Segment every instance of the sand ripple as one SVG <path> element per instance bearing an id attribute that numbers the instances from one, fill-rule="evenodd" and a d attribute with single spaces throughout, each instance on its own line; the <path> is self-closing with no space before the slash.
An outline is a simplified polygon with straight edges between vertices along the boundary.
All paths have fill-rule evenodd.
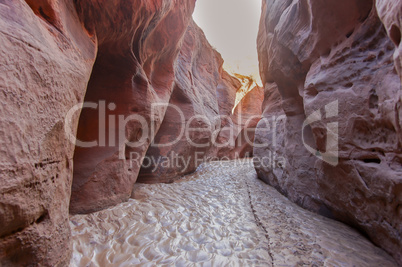
<path id="1" fill-rule="evenodd" d="M 73 255 L 70 266 L 241 266 L 367 266 L 391 266 L 396 265 L 391 257 L 368 241 L 354 230 L 342 224 L 304 210 L 292 203 L 273 189 L 256 179 L 256 174 L 250 161 L 236 162 L 215 162 L 202 165 L 197 172 L 174 184 L 136 185 L 132 199 L 115 207 L 88 215 L 77 215 L 70 218 L 73 237 Z"/>

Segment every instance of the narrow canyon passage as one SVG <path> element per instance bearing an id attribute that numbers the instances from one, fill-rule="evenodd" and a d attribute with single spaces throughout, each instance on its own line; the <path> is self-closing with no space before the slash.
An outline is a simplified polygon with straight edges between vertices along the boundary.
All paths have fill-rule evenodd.
<path id="1" fill-rule="evenodd" d="M 249 159 L 241 161 L 215 162 L 202 164 L 195 173 L 172 184 L 137 185 L 129 201 L 109 209 L 87 215 L 70 216 L 73 240 L 73 255 L 70 266 L 153 266 L 157 265 L 176 266 L 348 266 L 396 266 L 392 258 L 350 227 L 300 208 L 281 195 L 274 189 L 258 180 L 252 163 Z"/>
<path id="2" fill-rule="evenodd" d="M 41 266 L 285 266 L 402 266 L 402 1 L 388 0 L 124 0 L 0 0 L 0 267 Z"/>

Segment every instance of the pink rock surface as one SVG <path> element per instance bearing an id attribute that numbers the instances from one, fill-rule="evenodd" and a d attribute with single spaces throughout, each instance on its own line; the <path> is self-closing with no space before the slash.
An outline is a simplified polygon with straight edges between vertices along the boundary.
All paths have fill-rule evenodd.
<path id="1" fill-rule="evenodd" d="M 73 168 L 73 160 L 74 144 L 69 142 L 65 133 L 65 115 L 72 106 L 84 99 L 85 91 L 96 53 L 95 39 L 87 33 L 81 24 L 72 2 L 63 0 L 47 1 L 33 1 L 5 0 L 0 3 L 0 86 L 1 90 L 0 125 L 0 260 L 1 266 L 23 266 L 35 263 L 42 266 L 68 265 L 70 254 L 70 232 L 68 214 Z M 71 129 L 74 134 L 78 124 L 78 113 L 71 121 Z"/>
<path id="2" fill-rule="evenodd" d="M 402 23 L 401 19 L 402 15 L 402 1 L 380 0 L 376 0 L 376 6 L 378 14 L 384 25 L 391 40 L 396 47 L 394 54 L 394 60 L 396 68 L 401 78 L 402 76 L 402 54 L 401 35 Z"/>
<path id="3" fill-rule="evenodd" d="M 262 110 L 262 104 L 264 97 L 263 89 L 257 85 L 248 92 L 241 100 L 235 108 L 232 116 L 232 120 L 235 125 L 234 128 L 234 140 L 235 138 L 234 146 L 229 146 L 230 151 L 228 152 L 224 150 L 219 152 L 221 152 L 220 156 L 225 157 L 229 156 L 232 159 L 247 157 L 253 157 L 253 145 L 254 141 L 255 129 L 257 125 L 261 118 Z"/>
<path id="4" fill-rule="evenodd" d="M 168 103 L 173 87 L 175 62 L 196 1 L 94 1 L 44 0 L 38 1 L 4 0 L 0 5 L 0 63 L 1 112 L 0 185 L 0 266 L 37 264 L 43 266 L 67 265 L 70 255 L 70 230 L 68 224 L 68 213 L 95 211 L 128 199 L 140 168 L 131 168 L 127 156 L 132 151 L 143 157 L 153 136 L 147 136 L 142 146 L 132 149 L 123 143 L 114 146 L 98 147 L 89 149 L 75 148 L 74 142 L 70 142 L 66 129 L 83 141 L 103 141 L 98 139 L 99 114 L 97 110 L 86 108 L 74 113 L 70 121 L 66 121 L 66 116 L 71 108 L 84 101 L 101 105 L 103 100 L 107 109 L 112 102 L 116 107 L 114 111 L 107 110 L 106 116 L 116 114 L 127 116 L 135 114 L 144 116 L 147 123 L 154 123 L 155 128 L 159 127 L 164 115 L 164 110 L 158 110 L 152 115 L 151 104 L 157 102 Z M 106 122 L 106 141 L 113 134 L 124 133 L 129 141 L 136 141 L 141 132 L 138 124 L 131 122 L 124 127 L 109 127 L 112 123 Z M 117 150 L 122 147 L 123 159 L 118 159 Z"/>
<path id="5" fill-rule="evenodd" d="M 361 0 L 347 1 L 275 1 L 265 0 L 263 4 L 263 10 L 258 41 L 261 76 L 265 85 L 264 120 L 260 121 L 256 135 L 254 153 L 257 158 L 255 164 L 260 178 L 269 183 L 301 206 L 347 223 L 366 233 L 370 239 L 390 253 L 401 264 L 402 239 L 402 211 L 402 181 L 400 79 L 395 69 L 393 57 L 398 71 L 398 52 L 393 43 L 399 38 L 393 37 L 392 25 L 401 19 L 398 11 L 389 11 L 393 4 L 378 2 L 377 6 L 388 31 L 390 38 L 377 14 L 375 3 Z M 325 162 L 317 157 L 331 150 L 335 153 L 334 147 L 339 149 L 339 163 L 335 166 L 329 164 L 331 157 Z M 321 119 L 309 125 L 302 131 L 306 119 L 313 113 L 321 115 Z M 333 137 L 338 131 L 338 146 Z M 333 147 L 327 146 L 334 139 Z M 310 147 L 313 153 L 309 152 L 306 147 Z"/>
<path id="6" fill-rule="evenodd" d="M 170 183 L 181 176 L 195 171 L 202 162 L 210 160 L 241 158 L 247 156 L 251 156 L 253 151 L 254 129 L 261 117 L 261 106 L 263 99 L 262 88 L 257 87 L 250 90 L 232 112 L 235 103 L 236 93 L 241 87 L 240 81 L 222 69 L 223 61 L 219 53 L 215 51 L 208 42 L 201 29 L 193 22 L 188 27 L 177 63 L 175 83 L 174 89 L 169 102 L 171 106 L 167 110 L 161 126 L 154 140 L 154 144 L 150 146 L 145 157 L 137 182 L 142 183 Z"/>
<path id="7" fill-rule="evenodd" d="M 0 48 L 2 101 L 0 126 L 1 146 L 0 172 L 3 178 L 0 182 L 0 225 L 0 265 L 27 265 L 31 263 L 47 266 L 66 265 L 70 255 L 70 231 L 68 225 L 68 213 L 87 213 L 106 208 L 127 200 L 137 179 L 141 164 L 152 141 L 165 143 L 178 135 L 177 130 L 182 123 L 170 108 L 153 108 L 153 104 L 175 104 L 184 112 L 186 124 L 193 115 L 203 115 L 208 121 L 194 120 L 189 124 L 193 127 L 203 127 L 210 124 L 212 130 L 190 133 L 192 141 L 200 144 L 209 143 L 204 147 L 193 149 L 186 140 L 181 140 L 174 146 L 158 150 L 149 149 L 148 155 L 162 156 L 174 151 L 187 158 L 198 152 L 200 160 L 189 164 L 188 169 L 176 169 L 162 168 L 150 176 L 145 174 L 139 178 L 151 182 L 169 182 L 172 177 L 194 171 L 204 157 L 218 154 L 210 141 L 229 122 L 219 116 L 230 116 L 240 82 L 223 70 L 221 57 L 209 44 L 202 32 L 191 20 L 195 0 L 165 1 L 89 1 L 47 0 L 35 1 L 6 0 L 0 6 Z M 120 126 L 120 116 L 125 119 L 131 116 L 140 116 L 153 131 L 147 132 L 139 121 L 131 120 Z M 97 142 L 94 147 L 84 147 L 73 139 L 75 135 L 80 142 Z M 65 120 L 73 107 L 77 108 L 70 119 Z M 133 147 L 127 144 L 138 141 L 139 145 Z M 84 102 L 93 106 L 78 106 Z"/>
<path id="8" fill-rule="evenodd" d="M 70 208 L 70 213 L 83 213 L 92 212 L 128 200 L 140 169 L 140 165 L 150 144 L 163 119 L 165 108 L 152 109 L 152 104 L 157 103 L 165 104 L 169 102 L 175 78 L 175 62 L 195 4 L 195 0 L 165 1 L 132 1 L 126 2 L 118 0 L 114 1 L 82 1 L 77 4 L 77 9 L 87 29 L 98 38 L 98 53 L 86 94 L 85 101 L 99 104 L 104 100 L 105 110 L 105 132 L 98 128 L 103 121 L 99 116 L 99 109 L 84 109 L 81 115 L 78 130 L 78 139 L 86 142 L 97 141 L 98 145 L 90 148 L 76 147 L 74 158 L 74 175 Z M 119 116 L 130 121 L 125 125 L 118 122 Z M 128 118 L 135 115 L 142 120 Z M 104 142 L 100 139 L 104 133 Z M 110 120 L 111 115 L 115 121 Z M 151 131 L 153 126 L 156 131 Z"/>
<path id="9" fill-rule="evenodd" d="M 216 149 L 214 145 L 214 136 L 220 132 L 225 122 L 225 117 L 230 115 L 235 102 L 236 92 L 241 83 L 235 78 L 229 75 L 222 67 L 223 61 L 219 53 L 212 48 L 201 29 L 193 21 L 188 27 L 176 66 L 175 74 L 176 74 L 174 89 L 169 102 L 171 106 L 167 110 L 161 126 L 147 153 L 137 182 L 146 183 L 173 182 L 173 178 L 178 178 L 182 175 L 192 172 L 208 157 L 214 156 Z"/>

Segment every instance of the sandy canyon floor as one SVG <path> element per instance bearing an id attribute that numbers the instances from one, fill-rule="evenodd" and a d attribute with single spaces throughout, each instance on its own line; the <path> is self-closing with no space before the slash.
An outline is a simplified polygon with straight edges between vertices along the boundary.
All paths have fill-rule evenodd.
<path id="1" fill-rule="evenodd" d="M 196 173 L 186 177 L 173 184 L 137 185 L 131 200 L 110 209 L 88 215 L 77 215 L 70 218 L 73 237 L 73 255 L 70 266 L 241 266 L 397 266 L 392 258 L 356 231 L 347 226 L 300 208 L 269 186 L 258 180 L 251 161 L 217 162 L 207 163 L 199 167 Z"/>

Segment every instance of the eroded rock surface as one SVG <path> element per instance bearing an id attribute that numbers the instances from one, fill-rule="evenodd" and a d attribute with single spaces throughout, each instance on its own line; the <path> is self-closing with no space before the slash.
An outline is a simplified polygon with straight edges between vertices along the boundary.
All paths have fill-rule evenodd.
<path id="1" fill-rule="evenodd" d="M 165 117 L 153 143 L 148 150 L 137 182 L 151 183 L 160 182 L 170 182 L 180 176 L 194 171 L 204 160 L 208 156 L 214 155 L 216 137 L 222 129 L 225 122 L 225 117 L 230 115 L 235 102 L 236 92 L 241 83 L 235 78 L 229 75 L 222 67 L 223 61 L 219 53 L 212 48 L 201 29 L 193 22 L 188 27 L 176 66 L 174 87 Z"/>
<path id="2" fill-rule="evenodd" d="M 402 23 L 401 19 L 402 15 L 402 4 L 400 1 L 382 0 L 376 0 L 376 7 L 379 15 L 384 25 L 391 40 L 396 47 L 394 55 L 394 59 L 395 65 L 400 77 L 402 77 L 402 56 L 401 35 Z"/>
<path id="3" fill-rule="evenodd" d="M 206 155 L 216 155 L 216 150 L 212 149 L 211 141 L 227 123 L 219 116 L 230 116 L 240 83 L 223 70 L 221 57 L 208 43 L 202 32 L 191 19 L 195 0 L 127 1 L 13 0 L 5 0 L 0 4 L 1 86 L 1 156 L 0 207 L 0 254 L 1 264 L 26 265 L 30 263 L 53 266 L 66 264 L 70 251 L 69 239 L 70 232 L 67 222 L 68 213 L 86 213 L 96 211 L 128 200 L 147 150 L 156 135 L 156 142 L 164 143 L 177 138 L 177 130 L 194 115 L 204 115 L 209 121 L 195 120 L 189 123 L 191 127 L 204 127 L 210 124 L 211 131 L 190 133 L 193 143 L 210 145 L 197 149 L 182 140 L 173 147 L 159 151 L 150 150 L 149 154 L 163 156 L 170 150 L 176 151 L 185 159 L 201 151 L 198 161 L 190 163 L 187 169 L 163 167 L 145 181 L 169 182 L 173 178 L 195 170 Z M 169 103 L 177 105 L 184 114 L 184 121 L 179 121 L 171 109 L 164 106 Z"/>
<path id="4" fill-rule="evenodd" d="M 162 106 L 152 106 L 156 104 L 167 104 L 172 93 L 175 76 L 175 62 L 181 47 L 181 42 L 189 24 L 194 6 L 194 0 L 168 1 L 134 1 L 125 2 L 117 0 L 99 3 L 90 1 L 79 1 L 76 7 L 87 29 L 98 37 L 98 54 L 88 86 L 85 101 L 98 104 L 97 108 L 86 108 L 82 112 L 78 129 L 78 139 L 87 142 L 96 141 L 97 145 L 87 148 L 77 144 L 74 157 L 74 175 L 70 211 L 74 213 L 92 212 L 128 200 L 133 186 L 136 181 L 142 160 L 164 117 L 166 109 Z"/>
<path id="5" fill-rule="evenodd" d="M 65 116 L 70 108 L 84 99 L 85 91 L 96 53 L 96 41 L 82 26 L 72 1 L 35 1 L 5 0 L 0 2 L 0 103 L 0 258 L 0 266 L 23 266 L 35 263 L 44 266 L 66 265 L 70 257 L 70 229 L 68 223 L 68 214 L 73 168 L 74 143 L 69 142 L 65 130 Z M 76 132 L 79 114 L 75 114 L 69 124 L 72 134 Z"/>
<path id="6" fill-rule="evenodd" d="M 346 1 L 275 1 L 265 0 L 263 6 L 258 43 L 261 76 L 265 85 L 264 118 L 258 125 L 255 143 L 262 146 L 254 148 L 254 154 L 257 158 L 255 165 L 260 178 L 272 185 L 293 201 L 304 207 L 355 226 L 365 232 L 375 242 L 393 255 L 401 264 L 402 238 L 402 217 L 401 208 L 402 194 L 401 119 L 400 90 L 401 82 L 394 66 L 394 52 L 398 70 L 398 54 L 395 50 L 395 38 L 391 29 L 393 24 L 400 20 L 399 11 L 390 11 L 392 1 L 380 1 L 377 5 L 391 37 L 390 39 L 377 13 L 375 2 L 362 0 Z"/>
<path id="7" fill-rule="evenodd" d="M 181 176 L 194 171 L 202 162 L 214 159 L 224 158 L 228 159 L 239 158 L 252 155 L 254 135 L 254 130 L 261 117 L 261 106 L 263 99 L 263 89 L 257 86 L 248 92 L 232 112 L 236 98 L 236 92 L 243 86 L 238 79 L 228 74 L 222 67 L 223 61 L 219 53 L 212 48 L 201 29 L 194 23 L 190 23 L 186 33 L 177 63 L 175 84 L 166 113 L 161 126 L 145 157 L 137 182 L 144 183 L 172 182 Z"/>
<path id="8" fill-rule="evenodd" d="M 153 136 L 145 136 L 143 143 L 133 149 L 125 144 L 138 141 L 142 135 L 141 126 L 132 119 L 119 128 L 117 116 L 142 115 L 149 127 L 152 122 L 155 128 L 159 127 L 164 115 L 164 109 L 151 110 L 151 105 L 158 102 L 167 103 L 173 89 L 174 65 L 195 4 L 195 0 L 171 1 L 96 1 L 45 0 L 37 1 L 5 0 L 0 3 L 0 55 L 1 119 L 0 202 L 0 266 L 36 264 L 46 266 L 65 265 L 69 260 L 70 252 L 68 212 L 87 212 L 101 209 L 128 199 L 140 169 L 131 166 L 128 161 L 130 152 L 138 153 L 140 162 Z M 96 147 L 86 149 L 74 144 L 74 137 L 78 131 L 78 140 L 99 142 Z M 80 118 L 79 104 L 85 101 L 97 106 L 84 107 Z M 103 121 L 99 114 L 106 118 L 103 132 L 99 129 Z M 109 120 L 109 115 L 116 115 L 116 124 Z M 72 116 L 66 120 L 73 106 Z M 106 113 L 100 113 L 102 106 Z"/>
<path id="9" fill-rule="evenodd" d="M 232 159 L 236 159 L 246 157 L 253 157 L 253 148 L 255 129 L 261 118 L 262 110 L 262 103 L 264 98 L 263 89 L 257 85 L 244 95 L 244 96 L 235 108 L 231 117 L 234 124 L 233 130 L 234 138 L 234 143 L 220 151 L 220 157 L 229 157 Z"/>

